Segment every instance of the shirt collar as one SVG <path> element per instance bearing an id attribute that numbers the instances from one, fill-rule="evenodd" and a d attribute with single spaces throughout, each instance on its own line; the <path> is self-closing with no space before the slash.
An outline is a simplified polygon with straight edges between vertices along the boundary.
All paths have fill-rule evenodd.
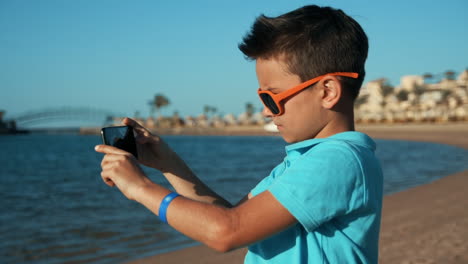
<path id="1" fill-rule="evenodd" d="M 354 145 L 358 145 L 375 151 L 376 147 L 376 143 L 367 135 L 361 132 L 353 131 L 345 131 L 347 132 L 342 132 L 331 136 L 326 138 L 319 138 L 306 140 L 291 144 L 286 146 L 285 149 L 288 156 L 292 155 L 293 156 L 302 154 L 313 146 L 326 141 L 337 140 L 344 141 L 350 144 Z"/>

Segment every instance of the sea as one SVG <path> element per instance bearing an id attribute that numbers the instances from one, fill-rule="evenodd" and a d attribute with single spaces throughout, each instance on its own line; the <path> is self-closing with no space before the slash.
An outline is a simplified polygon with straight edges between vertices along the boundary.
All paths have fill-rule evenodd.
<path id="1" fill-rule="evenodd" d="M 122 263 L 199 244 L 163 223 L 143 206 L 127 199 L 115 188 L 109 187 L 102 182 L 100 175 L 100 163 L 103 155 L 94 151 L 94 145 L 102 143 L 98 135 L 57 134 L 0 135 L 0 263 Z M 245 195 L 284 158 L 286 144 L 281 137 L 271 136 L 165 136 L 163 137 L 205 183 L 234 204 Z M 377 146 L 376 154 L 381 161 L 384 173 L 384 191 L 386 195 L 430 182 L 445 176 L 468 169 L 468 150 L 442 144 L 389 140 L 376 140 Z M 143 168 L 147 175 L 155 182 L 170 187 L 162 175 L 154 169 Z"/>

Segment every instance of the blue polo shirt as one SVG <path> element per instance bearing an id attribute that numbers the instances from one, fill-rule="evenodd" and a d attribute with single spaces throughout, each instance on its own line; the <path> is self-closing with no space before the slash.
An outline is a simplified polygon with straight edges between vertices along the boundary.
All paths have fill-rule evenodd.
<path id="1" fill-rule="evenodd" d="M 286 146 L 287 155 L 282 163 L 275 167 L 269 176 L 260 182 L 251 192 L 254 196 L 267 190 L 299 221 L 293 226 L 251 246 L 245 258 L 245 263 L 276 263 L 280 264 L 307 263 L 378 263 L 378 243 L 382 200 L 383 178 L 381 167 L 374 153 L 376 146 L 371 138 L 360 132 L 349 131 L 337 134 L 327 138 L 307 140 Z"/>

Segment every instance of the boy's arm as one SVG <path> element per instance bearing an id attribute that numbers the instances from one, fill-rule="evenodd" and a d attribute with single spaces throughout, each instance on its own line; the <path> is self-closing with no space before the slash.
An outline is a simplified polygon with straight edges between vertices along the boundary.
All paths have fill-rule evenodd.
<path id="1" fill-rule="evenodd" d="M 186 235 L 207 245 L 212 248 L 222 252 L 241 247 L 266 238 L 287 228 L 296 223 L 295 219 L 274 197 L 270 192 L 266 191 L 232 208 L 223 207 L 182 197 L 175 198 L 168 207 L 166 215 L 169 223 L 176 229 Z M 117 186 L 122 193 L 129 199 L 138 201 L 158 216 L 160 205 L 163 199 L 170 191 L 163 187 L 150 181 L 143 172 L 132 155 L 122 150 L 110 146 L 100 145 L 95 148 L 99 152 L 106 154 L 101 164 L 102 170 L 101 176 L 105 183 L 111 186 Z"/>
<path id="2" fill-rule="evenodd" d="M 190 199 L 207 203 L 214 204 L 229 208 L 234 206 L 210 188 L 199 179 L 182 159 L 176 154 L 172 152 L 174 156 L 172 158 L 172 165 L 170 170 L 166 170 L 163 174 L 170 183 L 178 193 Z M 247 199 L 248 199 L 248 195 L 238 202 L 241 203 Z"/>
<path id="3" fill-rule="evenodd" d="M 227 208 L 191 200 L 184 197 L 178 197 L 172 201 L 167 211 L 167 215 L 168 223 L 174 228 L 185 235 L 193 239 L 201 242 L 213 249 L 221 252 L 225 252 L 252 244 L 253 243 L 262 240 L 287 228 L 298 222 L 274 197 L 269 191 L 266 191 L 232 208 Z M 145 206 L 155 214 L 158 215 L 160 202 L 169 191 L 160 186 L 151 184 L 147 186 L 137 195 L 136 200 Z"/>

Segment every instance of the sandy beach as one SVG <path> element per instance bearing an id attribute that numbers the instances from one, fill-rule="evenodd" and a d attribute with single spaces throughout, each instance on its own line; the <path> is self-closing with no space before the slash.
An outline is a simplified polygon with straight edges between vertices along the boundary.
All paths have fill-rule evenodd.
<path id="1" fill-rule="evenodd" d="M 394 263 L 415 264 L 444 263 L 449 264 L 468 263 L 468 209 L 468 193 L 468 170 L 466 170 L 430 183 L 397 193 L 389 195 L 384 198 L 381 232 L 379 245 L 380 251 L 379 263 Z M 446 144 L 468 149 L 468 123 L 459 123 L 457 124 L 416 124 L 394 125 L 358 125 L 356 130 L 364 132 L 375 138 L 419 141 Z M 168 264 L 175 263 L 207 264 L 216 263 L 232 264 L 242 263 L 246 249 L 241 249 L 224 254 L 218 253 L 202 245 L 129 262 L 133 264 L 162 263 Z"/>

